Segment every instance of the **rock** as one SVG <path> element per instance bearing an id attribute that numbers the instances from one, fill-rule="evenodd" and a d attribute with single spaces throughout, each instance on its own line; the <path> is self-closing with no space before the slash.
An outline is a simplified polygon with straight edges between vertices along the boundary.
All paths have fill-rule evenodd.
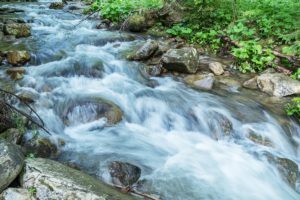
<path id="1" fill-rule="evenodd" d="M 158 76 L 162 74 L 163 70 L 164 69 L 160 66 L 162 65 L 149 65 L 147 66 L 146 66 L 145 70 L 148 75 L 153 76 Z"/>
<path id="2" fill-rule="evenodd" d="M 267 156 L 268 160 L 276 166 L 282 177 L 292 188 L 295 188 L 296 186 L 297 179 L 299 179 L 300 177 L 299 169 L 297 164 L 294 161 L 290 160 L 290 159 L 277 157 L 273 155 L 268 153 Z"/>
<path id="3" fill-rule="evenodd" d="M 228 76 L 218 76 L 218 82 L 231 88 L 238 89 L 241 87 L 241 83 L 234 78 L 236 77 Z"/>
<path id="4" fill-rule="evenodd" d="M 20 67 L 14 67 L 7 69 L 6 73 L 9 75 L 10 75 L 11 79 L 14 80 L 20 80 L 24 77 L 23 76 L 25 73 L 26 72 L 24 68 Z"/>
<path id="5" fill-rule="evenodd" d="M 123 114 L 119 107 L 108 101 L 102 99 L 96 100 L 84 100 L 73 103 L 75 102 L 73 102 L 63 110 L 61 115 L 62 119 L 66 125 L 69 125 L 81 123 L 85 123 L 97 120 L 103 117 L 107 119 L 108 124 L 115 124 L 121 121 L 122 120 L 122 116 Z M 85 113 L 89 110 L 90 114 L 88 117 Z"/>
<path id="6" fill-rule="evenodd" d="M 0 133 L 0 138 L 4 139 L 9 142 L 15 144 L 20 144 L 22 140 L 23 134 L 21 131 L 15 128 L 11 128 L 9 129 L 4 132 Z"/>
<path id="7" fill-rule="evenodd" d="M 145 30 L 146 26 L 146 20 L 144 16 L 138 15 L 137 14 L 130 16 L 127 20 L 127 28 L 129 31 L 136 32 L 143 32 Z"/>
<path id="8" fill-rule="evenodd" d="M 0 41 L 4 38 L 4 34 L 0 29 Z M 0 64 L 2 61 L 0 56 L 0 58 Z"/>
<path id="9" fill-rule="evenodd" d="M 129 163 L 119 162 L 120 161 L 115 161 L 111 163 L 108 165 L 109 172 L 112 178 L 112 182 L 116 185 L 127 187 L 127 186 L 131 186 L 135 183 L 137 182 L 141 175 L 141 170 L 140 168 Z"/>
<path id="10" fill-rule="evenodd" d="M 57 199 L 74 199 L 97 200 L 131 200 L 135 198 L 126 194 L 121 193 L 111 187 L 104 184 L 98 180 L 80 171 L 71 168 L 52 160 L 38 158 L 36 159 L 26 159 L 26 163 L 24 169 L 24 171 L 20 178 L 21 182 L 21 186 L 25 188 L 36 188 L 36 198 L 40 200 Z"/>
<path id="11" fill-rule="evenodd" d="M 158 12 L 158 16 L 159 20 L 164 26 L 171 27 L 172 25 L 181 23 L 183 20 L 184 19 L 183 14 L 184 13 L 182 7 L 176 2 L 166 3 L 165 6 Z"/>
<path id="12" fill-rule="evenodd" d="M 64 3 L 62 2 L 52 2 L 49 7 L 51 9 L 63 9 L 64 5 Z"/>
<path id="13" fill-rule="evenodd" d="M 185 73 L 194 73 L 198 70 L 199 60 L 199 54 L 195 48 L 187 47 L 179 49 L 171 49 L 166 52 L 162 57 L 161 61 L 163 65 L 163 67 L 167 69 L 167 70 L 180 72 Z"/>
<path id="14" fill-rule="evenodd" d="M 26 155 L 31 154 L 35 155 L 35 157 L 48 158 L 53 158 L 57 157 L 58 153 L 58 150 L 56 145 L 51 141 L 47 138 L 42 137 L 38 135 L 28 140 L 26 140 L 22 142 L 22 146 Z"/>
<path id="15" fill-rule="evenodd" d="M 214 74 L 218 76 L 218 75 L 222 75 L 224 72 L 224 70 L 222 64 L 218 62 L 214 62 L 209 64 L 209 68 Z"/>
<path id="16" fill-rule="evenodd" d="M 35 91 L 36 90 L 29 88 L 31 89 L 23 89 L 19 92 L 17 94 L 22 101 L 28 103 L 32 103 L 36 101 L 38 98 L 39 100 L 39 93 Z"/>
<path id="17" fill-rule="evenodd" d="M 257 80 L 257 76 L 253 78 L 248 80 L 243 83 L 243 87 L 250 89 L 258 89 Z"/>
<path id="18" fill-rule="evenodd" d="M 214 87 L 213 86 L 215 80 L 214 75 L 210 73 L 210 74 L 192 75 L 188 75 L 190 76 L 185 77 L 184 81 L 188 84 L 195 88 L 200 89 L 210 90 Z"/>
<path id="19" fill-rule="evenodd" d="M 28 25 L 21 23 L 14 23 L 12 24 L 6 24 L 4 27 L 4 33 L 7 35 L 12 35 L 18 38 L 21 37 L 27 37 L 31 35 L 30 27 Z"/>
<path id="20" fill-rule="evenodd" d="M 273 147 L 274 146 L 270 139 L 257 134 L 250 130 L 250 131 L 247 136 L 248 140 L 249 139 L 255 143 L 265 146 L 269 147 Z"/>
<path id="21" fill-rule="evenodd" d="M 224 115 L 218 112 L 214 111 L 210 111 L 208 114 L 210 119 L 208 123 L 209 128 L 210 126 L 211 131 L 217 139 L 218 139 L 223 136 L 229 136 L 231 133 L 233 129 L 233 127 L 232 122 Z"/>
<path id="22" fill-rule="evenodd" d="M 282 97 L 296 94 L 300 94 L 300 82 L 280 73 L 265 73 L 257 77 L 257 81 L 258 87 L 261 91 L 273 96 Z"/>
<path id="23" fill-rule="evenodd" d="M 8 106 L 1 101 L 0 102 L 0 133 L 1 133 L 11 128 L 16 128 L 16 124 L 14 119 L 13 118 L 11 110 Z"/>
<path id="24" fill-rule="evenodd" d="M 145 60 L 150 58 L 155 52 L 158 48 L 158 43 L 156 41 L 152 40 L 147 40 L 147 42 L 139 49 L 138 49 L 133 58 L 135 60 Z"/>
<path id="25" fill-rule="evenodd" d="M 20 188 L 8 188 L 0 195 L 0 199 L 3 200 L 33 200 L 37 199 L 26 189 Z"/>
<path id="26" fill-rule="evenodd" d="M 24 157 L 20 148 L 17 146 L 3 140 L 0 140 L 0 189 L 0 193 L 11 183 L 12 183 L 22 170 L 24 162 Z"/>
<path id="27" fill-rule="evenodd" d="M 31 56 L 30 55 L 27 51 L 9 51 L 7 54 L 7 59 L 8 63 L 13 64 L 11 65 L 17 66 L 22 65 L 29 61 Z"/>

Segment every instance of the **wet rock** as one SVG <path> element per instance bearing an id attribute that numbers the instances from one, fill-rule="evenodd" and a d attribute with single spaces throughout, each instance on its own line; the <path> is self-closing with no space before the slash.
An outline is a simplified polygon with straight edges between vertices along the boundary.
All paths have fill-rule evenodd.
<path id="1" fill-rule="evenodd" d="M 163 67 L 170 71 L 175 71 L 183 73 L 194 73 L 198 70 L 199 60 L 199 54 L 195 48 L 189 47 L 184 47 L 186 48 L 176 49 L 171 49 L 166 52 L 162 57 L 161 61 L 163 65 Z"/>
<path id="2" fill-rule="evenodd" d="M 14 80 L 21 80 L 26 71 L 25 72 L 25 68 L 19 67 L 11 67 L 13 68 L 9 68 L 6 72 L 9 76 L 10 74 L 11 79 Z"/>
<path id="3" fill-rule="evenodd" d="M 38 135 L 28 140 L 23 141 L 22 144 L 23 149 L 26 155 L 32 154 L 36 156 L 36 157 L 47 158 L 53 158 L 57 157 L 58 153 L 58 150 L 56 145 L 51 141 L 47 138 L 42 137 Z"/>
<path id="4" fill-rule="evenodd" d="M 257 81 L 257 77 L 255 77 L 253 78 L 248 80 L 243 83 L 243 87 L 250 89 L 258 89 Z"/>
<path id="5" fill-rule="evenodd" d="M 30 27 L 28 25 L 21 23 L 14 23 L 12 24 L 6 24 L 4 27 L 4 33 L 7 35 L 12 35 L 18 38 L 21 37 L 27 37 L 31 35 Z"/>
<path id="6" fill-rule="evenodd" d="M 39 100 L 39 93 L 32 89 L 24 89 L 19 92 L 17 94 L 22 101 L 28 103 L 32 103 L 36 101 L 38 98 Z"/>
<path id="7" fill-rule="evenodd" d="M 4 53 L 0 51 L 0 65 L 2 65 L 2 63 L 5 58 L 5 54 Z M 0 36 L 1 37 L 1 34 Z M 1 41 L 1 38 L 0 39 Z"/>
<path id="8" fill-rule="evenodd" d="M 195 88 L 200 89 L 210 90 L 214 87 L 213 86 L 215 80 L 214 75 L 210 73 L 210 74 L 192 75 L 188 75 L 190 76 L 185 77 L 184 81 L 188 84 Z"/>
<path id="9" fill-rule="evenodd" d="M 0 199 L 3 200 L 33 200 L 37 199 L 27 190 L 29 189 L 17 188 L 8 188 L 0 195 Z"/>
<path id="10" fill-rule="evenodd" d="M 257 77 L 257 81 L 258 87 L 261 91 L 273 96 L 282 97 L 296 94 L 300 94 L 300 82 L 280 73 L 265 73 Z"/>
<path id="11" fill-rule="evenodd" d="M 4 103 L 0 101 L 0 133 L 1 133 L 11 128 L 15 128 L 16 126 L 15 120 L 13 118 L 11 109 L 5 104 Z"/>
<path id="12" fill-rule="evenodd" d="M 66 125 L 69 125 L 81 123 L 85 123 L 97 120 L 103 117 L 107 119 L 108 124 L 115 124 L 121 121 L 122 120 L 122 116 L 123 114 L 119 107 L 110 102 L 105 100 L 100 99 L 98 100 L 84 100 L 73 103 L 65 108 L 62 112 L 62 119 Z"/>
<path id="13" fill-rule="evenodd" d="M 273 147 L 274 146 L 270 139 L 266 137 L 259 135 L 250 130 L 247 136 L 247 138 L 254 142 L 255 143 L 265 146 L 269 147 Z"/>
<path id="14" fill-rule="evenodd" d="M 232 122 L 224 115 L 218 112 L 212 111 L 208 113 L 208 115 L 211 120 L 209 120 L 208 125 L 209 126 L 214 137 L 218 139 L 222 137 L 223 136 L 228 136 L 232 133 L 233 127 Z"/>
<path id="15" fill-rule="evenodd" d="M 19 147 L 3 140 L 0 140 L 0 189 L 0 193 L 11 183 L 12 183 L 19 174 L 21 172 L 24 162 L 24 157 Z"/>
<path id="16" fill-rule="evenodd" d="M 231 88 L 237 89 L 241 87 L 241 83 L 234 78 L 236 77 L 226 76 L 218 76 L 217 79 L 218 77 L 218 82 Z"/>
<path id="17" fill-rule="evenodd" d="M 115 161 L 111 163 L 108 165 L 109 172 L 112 178 L 112 182 L 116 185 L 123 186 L 123 187 L 130 186 L 137 182 L 141 175 L 141 169 L 138 167 L 129 163 L 119 162 L 120 161 Z"/>
<path id="18" fill-rule="evenodd" d="M 1 138 L 13 144 L 20 144 L 22 140 L 23 134 L 21 131 L 15 128 L 11 128 L 2 133 L 0 133 L 0 140 Z"/>
<path id="19" fill-rule="evenodd" d="M 144 16 L 140 15 L 134 15 L 130 16 L 127 20 L 127 28 L 129 31 L 136 32 L 143 32 L 145 30 L 146 26 L 146 20 Z"/>
<path id="20" fill-rule="evenodd" d="M 31 56 L 30 55 L 27 51 L 9 51 L 7 54 L 7 59 L 8 63 L 13 64 L 11 65 L 17 66 L 22 65 L 29 61 Z"/>
<path id="21" fill-rule="evenodd" d="M 218 76 L 218 75 L 222 75 L 224 72 L 224 70 L 222 64 L 218 62 L 214 62 L 209 64 L 209 68 L 214 74 Z"/>
<path id="22" fill-rule="evenodd" d="M 14 13 L 25 12 L 23 10 L 14 8 L 1 7 L 0 9 L 0 13 L 3 14 L 9 14 Z"/>
<path id="23" fill-rule="evenodd" d="M 104 184 L 98 180 L 84 173 L 66 166 L 57 162 L 46 159 L 39 158 L 35 159 L 27 159 L 25 164 L 24 171 L 20 178 L 22 187 L 27 188 L 33 187 L 36 188 L 36 198 L 40 200 L 57 199 L 76 199 L 99 200 L 129 200 L 134 199 L 133 197 L 122 193 Z"/>
<path id="24" fill-rule="evenodd" d="M 157 52 L 158 47 L 158 43 L 156 41 L 152 40 L 147 40 L 147 42 L 139 49 L 137 51 L 133 57 L 134 60 L 145 60 L 150 58 L 155 52 L 156 50 Z"/>
<path id="25" fill-rule="evenodd" d="M 64 3 L 62 2 L 52 2 L 49 7 L 51 9 L 63 9 L 64 5 Z"/>
<path id="26" fill-rule="evenodd" d="M 147 66 L 146 66 L 145 70 L 148 75 L 153 76 L 160 76 L 162 74 L 163 70 L 164 69 L 160 66 L 162 65 L 149 65 Z"/>
<path id="27" fill-rule="evenodd" d="M 276 166 L 282 177 L 292 188 L 295 188 L 297 179 L 300 178 L 300 175 L 298 166 L 294 161 L 290 160 L 291 159 L 277 157 L 273 155 L 269 154 L 267 154 L 267 156 L 268 160 Z"/>

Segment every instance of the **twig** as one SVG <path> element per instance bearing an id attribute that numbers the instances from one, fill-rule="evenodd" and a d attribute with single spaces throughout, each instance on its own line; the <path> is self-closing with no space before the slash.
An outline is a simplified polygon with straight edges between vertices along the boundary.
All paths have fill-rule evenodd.
<path id="1" fill-rule="evenodd" d="M 160 200 L 152 196 L 138 191 L 133 189 L 133 188 L 129 186 L 125 187 L 118 185 L 112 185 L 115 187 L 122 190 L 123 191 L 125 191 L 127 193 L 132 193 L 136 195 L 143 196 L 141 197 L 147 198 L 151 200 Z"/>

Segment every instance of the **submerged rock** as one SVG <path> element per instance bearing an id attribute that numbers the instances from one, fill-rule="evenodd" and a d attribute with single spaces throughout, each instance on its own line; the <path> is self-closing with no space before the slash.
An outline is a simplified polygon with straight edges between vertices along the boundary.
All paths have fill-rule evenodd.
<path id="1" fill-rule="evenodd" d="M 32 89 L 22 89 L 22 90 L 17 93 L 17 94 L 22 101 L 28 103 L 32 103 L 36 101 L 38 98 L 39 100 L 39 93 Z"/>
<path id="2" fill-rule="evenodd" d="M 209 64 L 209 68 L 214 74 L 218 76 L 218 75 L 222 75 L 224 72 L 224 70 L 222 64 L 218 62 L 213 62 Z"/>
<path id="3" fill-rule="evenodd" d="M 213 86 L 215 80 L 214 75 L 210 73 L 211 74 L 192 75 L 188 75 L 190 76 L 185 77 L 184 81 L 188 84 L 195 88 L 200 89 L 210 90 L 214 87 Z"/>
<path id="4" fill-rule="evenodd" d="M 29 189 L 17 188 L 8 188 L 0 195 L 0 199 L 3 200 L 33 200 L 37 199 L 27 190 Z"/>
<path id="5" fill-rule="evenodd" d="M 21 80 L 26 71 L 25 72 L 25 68 L 19 67 L 14 67 L 7 69 L 6 73 L 9 75 L 10 75 L 11 79 L 14 80 Z"/>
<path id="6" fill-rule="evenodd" d="M 7 35 L 12 35 L 18 37 L 16 38 L 23 37 L 27 37 L 31 35 L 30 27 L 28 25 L 21 23 L 14 23 L 10 24 L 6 24 L 4 27 L 4 33 Z"/>
<path id="7" fill-rule="evenodd" d="M 31 154 L 35 155 L 36 157 L 47 158 L 52 158 L 57 157 L 58 153 L 58 151 L 57 147 L 52 141 L 47 138 L 42 137 L 40 136 L 36 136 L 29 140 L 26 140 L 22 142 L 22 146 L 26 154 L 26 155 Z"/>
<path id="8" fill-rule="evenodd" d="M 160 66 L 162 65 L 149 65 L 145 67 L 145 70 L 148 75 L 153 76 L 158 76 L 162 74 L 163 70 L 164 69 Z"/>
<path id="9" fill-rule="evenodd" d="M 199 60 L 199 54 L 195 48 L 189 47 L 184 47 L 186 48 L 176 49 L 171 49 L 166 52 L 162 57 L 161 62 L 162 60 L 163 67 L 170 71 L 175 71 L 185 73 L 194 73 L 198 70 Z"/>
<path id="10" fill-rule="evenodd" d="M 218 139 L 224 136 L 229 136 L 231 133 L 233 129 L 233 126 L 231 121 L 224 115 L 220 113 L 215 111 L 212 111 L 208 113 L 209 117 L 210 121 L 209 119 L 208 125 L 211 130 L 212 133 L 214 138 Z"/>
<path id="11" fill-rule="evenodd" d="M 129 163 L 114 161 L 115 162 L 111 162 L 108 167 L 109 171 L 110 174 L 112 178 L 112 182 L 116 185 L 122 186 L 125 187 L 130 186 L 137 182 L 141 175 L 141 169 L 138 167 Z"/>
<path id="12" fill-rule="evenodd" d="M 141 32 L 145 30 L 146 26 L 146 20 L 144 16 L 140 15 L 136 15 L 138 14 L 130 16 L 127 20 L 127 28 L 129 31 L 136 32 Z"/>
<path id="13" fill-rule="evenodd" d="M 49 7 L 51 9 L 63 9 L 64 5 L 64 3 L 62 2 L 52 2 Z"/>
<path id="14" fill-rule="evenodd" d="M 257 77 L 257 81 L 258 87 L 261 91 L 273 96 L 282 97 L 296 94 L 300 94 L 300 82 L 280 73 L 264 73 Z"/>
<path id="15" fill-rule="evenodd" d="M 24 64 L 30 60 L 30 56 L 29 52 L 25 51 L 9 51 L 7 54 L 7 59 L 8 63 L 9 63 L 15 66 L 23 65 Z"/>
<path id="16" fill-rule="evenodd" d="M 147 42 L 139 49 L 137 51 L 133 57 L 134 60 L 145 60 L 150 58 L 155 52 L 156 51 L 158 50 L 158 46 L 159 47 L 157 42 L 153 40 L 147 40 Z"/>
<path id="17" fill-rule="evenodd" d="M 24 157 L 20 148 L 17 146 L 3 140 L 0 140 L 0 193 L 11 183 L 12 183 L 19 174 L 21 172 L 24 162 Z"/>
<path id="18" fill-rule="evenodd" d="M 40 200 L 57 199 L 75 199 L 98 200 L 130 200 L 135 198 L 128 195 L 123 194 L 112 188 L 104 184 L 98 180 L 84 173 L 66 166 L 57 162 L 51 160 L 38 158 L 36 159 L 27 159 L 25 166 L 24 171 L 21 177 L 21 186 L 25 188 L 32 188 L 32 187 L 36 189 L 36 198 Z"/>

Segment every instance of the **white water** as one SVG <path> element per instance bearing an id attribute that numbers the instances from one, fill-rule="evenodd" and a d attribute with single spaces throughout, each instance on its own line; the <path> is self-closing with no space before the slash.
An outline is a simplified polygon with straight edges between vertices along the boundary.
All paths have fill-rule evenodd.
<path id="1" fill-rule="evenodd" d="M 292 120 L 288 129 L 282 127 L 273 114 L 251 100 L 246 103 L 235 98 L 230 93 L 225 97 L 193 90 L 182 83 L 174 80 L 170 77 L 154 78 L 146 78 L 140 72 L 143 64 L 126 61 L 122 56 L 126 51 L 143 42 L 143 40 L 127 41 L 130 37 L 124 34 L 93 29 L 93 22 L 85 21 L 74 29 L 72 27 L 80 21 L 80 17 L 61 11 L 49 10 L 46 4 L 28 4 L 18 6 L 26 10 L 24 17 L 32 20 L 32 38 L 27 41 L 28 48 L 34 54 L 34 58 L 23 80 L 18 83 L 17 90 L 32 88 L 40 94 L 40 99 L 33 105 L 53 133 L 52 139 L 63 137 L 67 144 L 62 149 L 61 160 L 75 162 L 88 172 L 108 181 L 106 167 L 108 162 L 116 160 L 126 161 L 142 168 L 142 178 L 145 182 L 143 187 L 147 193 L 158 194 L 161 199 L 176 200 L 222 199 L 227 200 L 295 200 L 300 199 L 300 195 L 284 181 L 275 167 L 269 163 L 264 155 L 267 152 L 291 159 L 299 165 L 299 143 L 300 129 Z M 97 97 L 107 99 L 120 107 L 124 114 L 121 123 L 107 128 L 104 118 L 92 121 L 93 108 L 73 113 L 71 126 L 66 127 L 60 117 L 61 112 L 71 103 L 79 99 Z M 250 129 L 272 141 L 273 147 L 268 147 L 254 143 L 246 137 Z M 231 136 L 225 136 L 220 126 L 216 112 L 221 114 L 231 121 L 233 125 Z M 155 87 L 149 87 L 154 81 Z M 85 123 L 79 123 L 83 117 Z"/>

